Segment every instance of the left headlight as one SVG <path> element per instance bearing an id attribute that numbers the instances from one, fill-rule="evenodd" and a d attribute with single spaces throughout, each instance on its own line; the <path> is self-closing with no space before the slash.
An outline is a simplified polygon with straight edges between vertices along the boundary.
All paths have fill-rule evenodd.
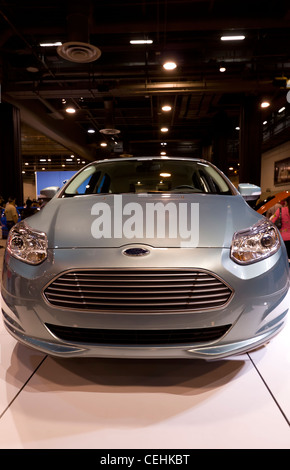
<path id="1" fill-rule="evenodd" d="M 13 226 L 11 230 L 10 230 L 7 242 L 7 249 L 9 253 L 18 259 L 29 264 L 35 265 L 39 264 L 44 261 L 47 257 L 47 237 L 45 233 L 36 230 L 29 227 L 23 221 Z"/>
<path id="2" fill-rule="evenodd" d="M 231 248 L 231 258 L 237 263 L 245 265 L 259 261 L 272 255 L 277 252 L 280 246 L 280 241 L 279 232 L 275 225 L 266 219 L 263 219 L 247 229 L 235 233 L 233 237 Z"/>

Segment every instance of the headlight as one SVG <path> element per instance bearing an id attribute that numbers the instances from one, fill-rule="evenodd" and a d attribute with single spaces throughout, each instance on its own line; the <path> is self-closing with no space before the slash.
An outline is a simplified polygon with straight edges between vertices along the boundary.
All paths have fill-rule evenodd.
<path id="1" fill-rule="evenodd" d="M 275 225 L 265 218 L 249 228 L 234 234 L 231 247 L 231 258 L 236 262 L 244 265 L 256 262 L 266 258 L 277 252 L 280 246 L 280 241 L 279 232 Z"/>
<path id="2" fill-rule="evenodd" d="M 23 221 L 17 224 L 10 230 L 7 242 L 7 249 L 9 253 L 18 259 L 25 262 L 29 264 L 35 265 L 39 264 L 46 259 L 47 255 L 47 238 L 46 234 L 38 231 L 27 226 Z"/>

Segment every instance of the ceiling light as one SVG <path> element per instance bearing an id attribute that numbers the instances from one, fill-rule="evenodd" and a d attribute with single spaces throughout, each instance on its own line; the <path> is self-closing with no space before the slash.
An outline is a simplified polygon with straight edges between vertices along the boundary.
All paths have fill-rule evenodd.
<path id="1" fill-rule="evenodd" d="M 237 130 L 240 130 L 240 127 L 238 126 L 234 128 Z"/>
<path id="2" fill-rule="evenodd" d="M 26 67 L 26 69 L 28 72 L 35 73 L 39 72 L 39 68 L 34 66 L 30 66 Z"/>
<path id="3" fill-rule="evenodd" d="M 40 43 L 41 48 L 42 47 L 52 47 L 61 46 L 62 44 L 62 42 L 58 41 L 56 42 L 54 42 Z"/>
<path id="4" fill-rule="evenodd" d="M 166 146 L 168 144 L 165 142 L 161 142 L 161 146 Z"/>
<path id="5" fill-rule="evenodd" d="M 160 155 L 166 155 L 166 152 L 162 151 L 164 152 L 160 152 Z"/>
<path id="6" fill-rule="evenodd" d="M 230 36 L 222 36 L 220 39 L 223 41 L 227 41 L 244 40 L 245 38 L 245 36 L 243 35 L 238 35 L 232 36 L 228 35 Z"/>
<path id="7" fill-rule="evenodd" d="M 174 70 L 177 66 L 175 62 L 169 61 L 163 64 L 163 68 L 167 70 Z"/>
<path id="8" fill-rule="evenodd" d="M 264 120 L 263 125 L 266 125 L 267 123 L 267 121 L 265 121 Z"/>
<path id="9" fill-rule="evenodd" d="M 278 112 L 279 113 L 281 113 L 287 108 L 283 107 L 279 109 Z"/>
<path id="10" fill-rule="evenodd" d="M 164 105 L 163 107 L 162 105 L 162 110 L 165 111 L 170 111 L 172 109 L 170 105 Z"/>
<path id="11" fill-rule="evenodd" d="M 130 44 L 134 45 L 151 44 L 153 43 L 153 40 L 149 40 L 150 39 L 146 40 L 130 40 Z"/>
<path id="12" fill-rule="evenodd" d="M 91 133 L 95 133 L 95 130 L 93 129 L 88 129 L 88 131 L 86 132 Z"/>
<path id="13" fill-rule="evenodd" d="M 161 132 L 168 132 L 168 128 L 164 127 L 162 127 L 161 130 Z"/>
<path id="14" fill-rule="evenodd" d="M 270 106 L 270 103 L 266 101 L 265 101 L 261 103 L 261 107 L 263 108 L 266 108 Z"/>
<path id="15" fill-rule="evenodd" d="M 163 172 L 165 173 L 160 173 L 160 176 L 163 177 L 169 177 L 172 175 L 169 173 L 167 173 Z"/>
<path id="16" fill-rule="evenodd" d="M 75 108 L 71 107 L 67 107 L 69 108 L 66 108 L 66 112 L 70 114 L 72 114 L 76 112 Z"/>
<path id="17" fill-rule="evenodd" d="M 107 143 L 103 142 L 100 144 L 102 147 L 106 147 L 107 145 Z"/>
<path id="18" fill-rule="evenodd" d="M 219 69 L 220 72 L 225 72 L 226 71 L 226 67 L 225 66 L 221 66 Z"/>

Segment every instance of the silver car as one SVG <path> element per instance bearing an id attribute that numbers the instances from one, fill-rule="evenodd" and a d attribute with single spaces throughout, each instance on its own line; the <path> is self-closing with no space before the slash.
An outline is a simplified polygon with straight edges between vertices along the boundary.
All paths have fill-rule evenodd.
<path id="1" fill-rule="evenodd" d="M 216 359 L 246 352 L 267 342 L 282 328 L 289 308 L 289 266 L 285 247 L 278 230 L 270 221 L 253 210 L 245 199 L 258 198 L 259 188 L 249 185 L 240 185 L 239 192 L 216 167 L 203 159 L 138 157 L 95 162 L 86 166 L 64 185 L 41 211 L 12 228 L 8 237 L 3 269 L 2 292 L 2 312 L 6 328 L 18 341 L 51 355 L 67 357 L 82 356 L 130 358 L 187 358 Z"/>

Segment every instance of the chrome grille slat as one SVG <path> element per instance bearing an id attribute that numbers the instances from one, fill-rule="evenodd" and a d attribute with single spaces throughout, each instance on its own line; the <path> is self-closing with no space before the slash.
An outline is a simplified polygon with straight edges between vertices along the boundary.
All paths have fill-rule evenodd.
<path id="1" fill-rule="evenodd" d="M 97 311 L 104 310 L 117 312 L 137 310 L 146 312 L 153 309 L 160 310 L 176 310 L 180 311 L 197 310 L 203 310 L 222 307 L 228 302 L 232 295 L 231 289 L 221 280 L 211 273 L 195 270 L 173 270 L 159 269 L 130 270 L 115 270 L 79 270 L 62 273 L 45 288 L 44 293 L 46 299 L 51 305 L 63 308 L 93 310 Z"/>

